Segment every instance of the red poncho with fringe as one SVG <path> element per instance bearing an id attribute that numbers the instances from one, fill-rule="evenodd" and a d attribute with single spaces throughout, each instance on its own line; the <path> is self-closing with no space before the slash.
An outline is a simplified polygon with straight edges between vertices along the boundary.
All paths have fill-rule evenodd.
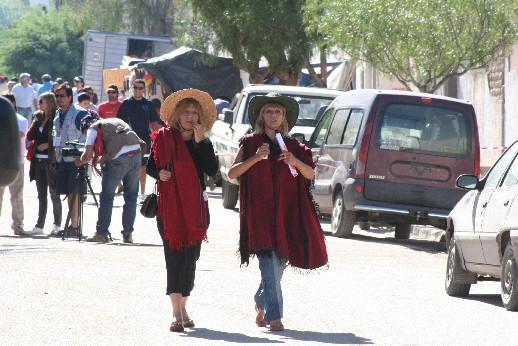
<path id="1" fill-rule="evenodd" d="M 199 181 L 197 170 L 191 155 L 179 131 L 171 128 L 162 128 L 154 133 L 154 139 L 153 154 L 158 170 L 165 169 L 167 165 L 171 165 L 172 178 L 168 181 L 158 181 L 158 207 L 157 216 L 163 224 L 164 230 L 164 237 L 171 249 L 179 250 L 184 247 L 193 245 L 206 238 L 208 223 L 208 212 Z"/>
<path id="2" fill-rule="evenodd" d="M 303 269 L 315 269 L 326 265 L 328 260 L 324 237 L 309 190 L 311 182 L 299 174 L 296 178 L 292 176 L 288 167 L 283 161 L 278 161 L 280 150 L 277 144 L 272 142 L 266 135 L 251 134 L 244 137 L 241 142 L 244 153 L 243 161 L 255 154 L 259 146 L 266 142 L 270 145 L 270 154 L 269 159 L 262 160 L 254 165 L 244 174 L 240 178 L 240 214 L 241 218 L 240 241 L 241 264 L 248 263 L 250 255 L 272 250 L 279 256 L 287 259 L 292 266 Z M 288 150 L 304 163 L 314 168 L 311 150 L 294 139 L 284 138 Z"/>

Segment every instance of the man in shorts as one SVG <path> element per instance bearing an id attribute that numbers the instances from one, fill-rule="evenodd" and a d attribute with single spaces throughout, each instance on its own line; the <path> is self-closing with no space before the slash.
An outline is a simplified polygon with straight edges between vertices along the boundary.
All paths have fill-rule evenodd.
<path id="1" fill-rule="evenodd" d="M 141 79 L 136 79 L 133 83 L 133 95 L 123 101 L 118 113 L 118 117 L 129 125 L 134 132 L 146 143 L 146 149 L 143 153 L 142 158 L 142 164 L 140 172 L 140 192 L 138 200 L 141 204 L 145 199 L 146 169 L 147 162 L 151 146 L 151 140 L 150 136 L 151 130 L 157 130 L 162 127 L 162 123 L 151 101 L 144 97 L 145 89 L 145 82 Z"/>
<path id="2" fill-rule="evenodd" d="M 87 189 L 85 180 L 81 179 L 81 175 L 79 169 L 75 163 L 75 157 L 66 155 L 63 155 L 65 148 L 75 148 L 71 145 L 67 145 L 66 142 L 77 141 L 83 143 L 85 138 L 80 129 L 81 119 L 89 114 L 87 111 L 74 105 L 72 88 L 67 84 L 61 84 L 56 91 L 56 99 L 58 107 L 54 121 L 53 141 L 56 152 L 56 159 L 58 163 L 56 186 L 57 193 L 60 195 L 67 195 L 69 211 L 71 220 L 69 231 L 71 236 L 77 236 L 79 233 L 79 199 L 80 195 L 86 195 Z"/>

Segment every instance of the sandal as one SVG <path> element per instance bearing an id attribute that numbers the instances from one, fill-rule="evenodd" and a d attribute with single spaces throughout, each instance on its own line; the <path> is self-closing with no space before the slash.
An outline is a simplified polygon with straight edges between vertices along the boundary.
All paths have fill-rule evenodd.
<path id="1" fill-rule="evenodd" d="M 256 325 L 259 327 L 266 327 L 266 322 L 264 319 L 264 312 L 256 303 L 255 308 L 257 314 L 256 319 Z"/>
<path id="2" fill-rule="evenodd" d="M 183 332 L 184 330 L 184 328 L 183 321 L 179 320 L 175 320 L 171 323 L 170 330 L 172 332 Z"/>
<path id="3" fill-rule="evenodd" d="M 186 328 L 191 328 L 195 327 L 194 321 L 192 319 L 186 318 L 187 319 L 183 319 L 183 327 Z"/>
<path id="4" fill-rule="evenodd" d="M 276 320 L 270 321 L 269 331 L 283 331 L 284 329 L 284 327 L 280 319 L 278 320 Z"/>

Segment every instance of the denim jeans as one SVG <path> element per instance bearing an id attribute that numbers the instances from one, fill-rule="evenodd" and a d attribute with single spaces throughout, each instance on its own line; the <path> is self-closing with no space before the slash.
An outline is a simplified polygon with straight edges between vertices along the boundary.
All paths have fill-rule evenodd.
<path id="1" fill-rule="evenodd" d="M 256 304 L 265 311 L 264 321 L 270 321 L 280 319 L 283 317 L 283 301 L 281 285 L 281 281 L 284 269 L 286 268 L 287 263 L 285 259 L 280 259 L 273 250 L 270 255 L 266 254 L 258 255 L 259 265 L 261 273 L 261 281 L 258 289 L 254 297 Z"/>
<path id="2" fill-rule="evenodd" d="M 17 113 L 21 115 L 28 120 L 28 121 L 29 128 L 32 122 L 32 117 L 33 115 L 32 108 L 30 107 L 25 108 L 21 107 L 17 107 Z"/>
<path id="3" fill-rule="evenodd" d="M 100 206 L 98 212 L 98 219 L 96 229 L 98 234 L 106 235 L 109 231 L 109 227 L 111 222 L 112 210 L 115 191 L 119 183 L 122 181 L 124 190 L 124 203 L 122 216 L 123 234 L 129 234 L 133 231 L 133 227 L 136 215 L 136 209 L 140 172 L 140 155 L 125 154 L 105 164 L 102 170 L 102 190 L 100 196 Z"/>

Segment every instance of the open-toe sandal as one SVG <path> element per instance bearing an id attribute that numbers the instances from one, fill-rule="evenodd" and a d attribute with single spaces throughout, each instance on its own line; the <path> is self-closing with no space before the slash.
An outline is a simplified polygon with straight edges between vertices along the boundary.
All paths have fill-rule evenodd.
<path id="1" fill-rule="evenodd" d="M 184 328 L 183 321 L 179 320 L 176 320 L 171 323 L 170 330 L 172 332 L 183 332 L 184 330 Z"/>
<path id="2" fill-rule="evenodd" d="M 264 311 L 257 305 L 256 304 L 255 309 L 257 314 L 256 319 L 256 325 L 259 327 L 266 327 L 266 322 L 264 319 Z"/>
<path id="3" fill-rule="evenodd" d="M 183 327 L 186 328 L 191 328 L 195 327 L 194 321 L 191 319 L 187 318 L 183 320 Z"/>

